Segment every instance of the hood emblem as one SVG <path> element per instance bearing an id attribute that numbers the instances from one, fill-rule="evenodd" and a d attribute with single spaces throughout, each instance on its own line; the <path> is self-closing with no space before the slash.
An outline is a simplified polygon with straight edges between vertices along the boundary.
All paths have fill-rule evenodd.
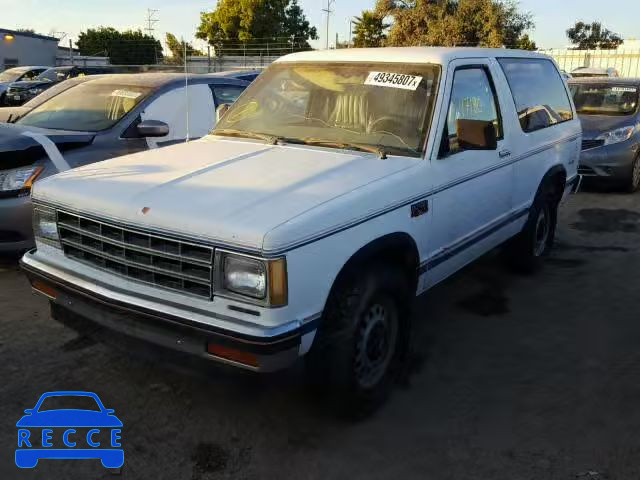
<path id="1" fill-rule="evenodd" d="M 141 213 L 144 215 L 145 215 L 151 210 L 150 207 L 144 207 L 141 209 Z"/>

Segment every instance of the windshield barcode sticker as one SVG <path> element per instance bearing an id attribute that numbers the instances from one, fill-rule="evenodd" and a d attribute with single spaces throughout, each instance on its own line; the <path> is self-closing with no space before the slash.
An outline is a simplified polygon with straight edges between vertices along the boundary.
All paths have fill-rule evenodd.
<path id="1" fill-rule="evenodd" d="M 370 72 L 364 84 L 367 85 L 379 86 L 402 89 L 415 91 L 424 77 L 404 74 L 385 72 Z"/>

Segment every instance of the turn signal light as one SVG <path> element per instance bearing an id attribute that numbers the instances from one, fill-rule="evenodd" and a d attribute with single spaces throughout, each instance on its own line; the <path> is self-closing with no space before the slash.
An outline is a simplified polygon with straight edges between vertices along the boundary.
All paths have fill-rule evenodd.
<path id="1" fill-rule="evenodd" d="M 38 280 L 31 281 L 32 287 L 35 291 L 44 295 L 53 300 L 57 299 L 57 292 L 54 288 L 47 284 Z"/>
<path id="2" fill-rule="evenodd" d="M 258 358 L 253 354 L 228 347 L 209 343 L 207 346 L 207 352 L 215 356 L 252 367 L 258 367 Z"/>

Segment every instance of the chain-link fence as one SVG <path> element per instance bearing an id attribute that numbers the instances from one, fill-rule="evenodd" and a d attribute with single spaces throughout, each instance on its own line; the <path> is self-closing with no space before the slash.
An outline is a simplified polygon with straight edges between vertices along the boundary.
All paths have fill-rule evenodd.
<path id="1" fill-rule="evenodd" d="M 603 69 L 612 68 L 616 69 L 621 77 L 640 77 L 640 50 L 627 50 L 623 49 L 613 50 L 581 50 L 559 49 L 550 49 L 541 52 L 553 57 L 562 69 L 569 73 L 578 68 L 583 67 L 599 68 Z"/>

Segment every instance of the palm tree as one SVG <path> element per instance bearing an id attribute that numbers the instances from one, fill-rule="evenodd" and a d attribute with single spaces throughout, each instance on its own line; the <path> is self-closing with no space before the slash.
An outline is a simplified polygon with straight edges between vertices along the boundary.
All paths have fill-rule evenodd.
<path id="1" fill-rule="evenodd" d="M 366 10 L 362 12 L 361 17 L 356 17 L 354 23 L 355 28 L 354 33 L 354 47 L 380 47 L 383 45 L 386 38 L 385 31 L 390 25 L 384 23 L 383 17 L 371 11 Z"/>

